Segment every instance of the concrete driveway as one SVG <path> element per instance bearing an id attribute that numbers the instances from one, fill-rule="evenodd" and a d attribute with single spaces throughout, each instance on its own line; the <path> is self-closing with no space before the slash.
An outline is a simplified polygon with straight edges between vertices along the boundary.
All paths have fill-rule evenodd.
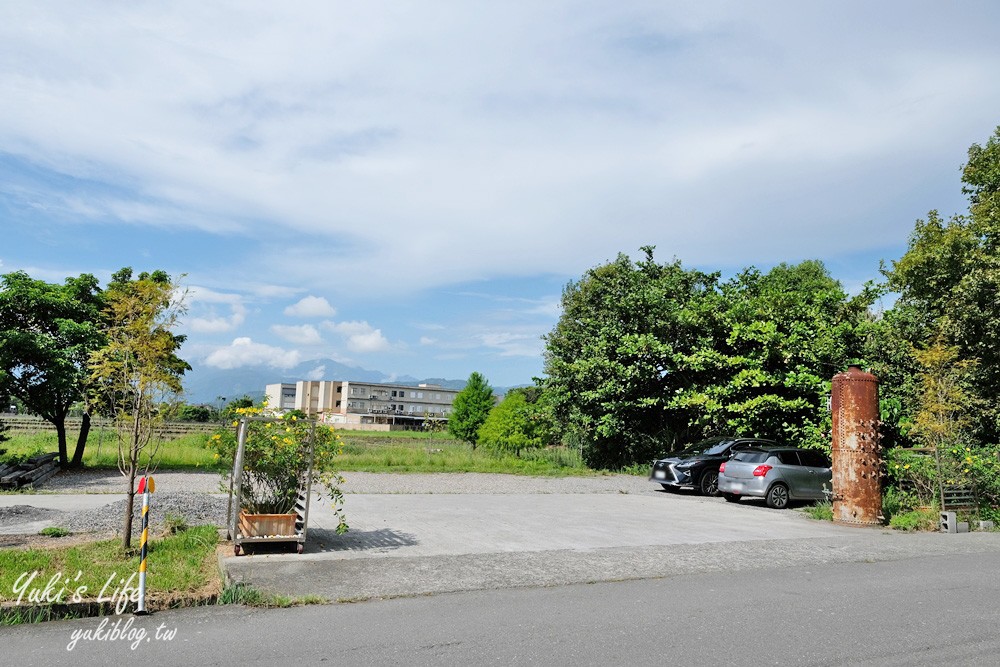
<path id="1" fill-rule="evenodd" d="M 717 569 L 731 570 L 799 563 L 824 562 L 899 556 L 910 549 L 889 531 L 840 526 L 811 519 L 795 510 L 776 511 L 754 503 L 733 504 L 689 494 L 666 493 L 651 484 L 648 490 L 627 493 L 421 494 L 348 494 L 346 508 L 352 531 L 338 537 L 333 513 L 319 503 L 312 505 L 306 553 L 299 555 L 274 548 L 234 558 L 229 551 L 219 559 L 228 579 L 290 596 L 316 595 L 333 600 L 353 600 L 444 592 L 660 577 Z M 993 539 L 988 549 L 1000 547 L 1000 540 Z"/>

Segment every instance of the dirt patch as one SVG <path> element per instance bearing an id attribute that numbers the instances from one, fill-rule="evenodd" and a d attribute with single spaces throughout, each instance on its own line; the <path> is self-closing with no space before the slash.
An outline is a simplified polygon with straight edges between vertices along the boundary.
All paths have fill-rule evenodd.
<path id="1" fill-rule="evenodd" d="M 66 514 L 58 510 L 45 508 L 40 508 L 29 505 L 15 505 L 7 507 L 0 507 L 0 526 L 11 526 L 40 521 L 53 520 Z"/>
<path id="2" fill-rule="evenodd" d="M 39 549 L 60 548 L 79 545 L 107 539 L 114 535 L 103 533 L 81 533 L 60 537 L 51 537 L 34 534 L 24 534 L 0 535 L 0 549 L 10 548 L 15 549 Z"/>

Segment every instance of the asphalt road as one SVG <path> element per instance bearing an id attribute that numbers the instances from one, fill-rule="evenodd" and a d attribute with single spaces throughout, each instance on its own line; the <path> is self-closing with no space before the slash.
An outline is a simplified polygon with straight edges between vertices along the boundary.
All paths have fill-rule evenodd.
<path id="1" fill-rule="evenodd" d="M 99 629 L 99 618 L 0 629 L 0 657 L 6 665 L 99 665 L 130 662 L 148 665 L 204 665 L 322 663 L 341 665 L 522 665 L 624 665 L 659 662 L 698 665 L 996 665 L 1000 654 L 1000 576 L 1000 551 L 991 552 L 912 557 L 879 562 L 856 561 L 783 567 L 777 562 L 755 570 L 710 571 L 634 581 L 468 592 L 277 610 L 257 610 L 240 607 L 187 609 L 157 613 L 146 618 L 111 617 L 139 639 L 133 651 L 129 640 L 91 639 L 81 633 Z M 177 631 L 170 641 L 162 638 L 169 631 Z"/>

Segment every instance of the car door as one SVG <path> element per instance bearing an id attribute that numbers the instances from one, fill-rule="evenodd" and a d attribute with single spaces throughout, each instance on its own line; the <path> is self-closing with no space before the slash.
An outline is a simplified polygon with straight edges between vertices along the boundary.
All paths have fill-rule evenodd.
<path id="1" fill-rule="evenodd" d="M 781 465 L 781 472 L 783 480 L 789 488 L 790 496 L 796 498 L 806 498 L 813 497 L 813 488 L 816 484 L 814 476 L 802 465 L 797 450 L 783 450 L 775 453 Z"/>
<path id="2" fill-rule="evenodd" d="M 825 499 L 832 488 L 832 473 L 830 462 L 822 452 L 814 450 L 800 450 L 799 454 L 804 470 L 809 471 L 811 482 L 809 489 L 810 497 L 817 499 Z"/>

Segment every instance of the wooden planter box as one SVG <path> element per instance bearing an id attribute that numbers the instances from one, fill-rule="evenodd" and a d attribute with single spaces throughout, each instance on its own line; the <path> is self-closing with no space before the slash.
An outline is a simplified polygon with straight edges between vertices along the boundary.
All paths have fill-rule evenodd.
<path id="1" fill-rule="evenodd" d="M 240 532 L 244 538 L 261 537 L 296 537 L 295 525 L 296 519 L 296 514 L 250 514 L 242 509 L 239 516 L 239 524 Z"/>

